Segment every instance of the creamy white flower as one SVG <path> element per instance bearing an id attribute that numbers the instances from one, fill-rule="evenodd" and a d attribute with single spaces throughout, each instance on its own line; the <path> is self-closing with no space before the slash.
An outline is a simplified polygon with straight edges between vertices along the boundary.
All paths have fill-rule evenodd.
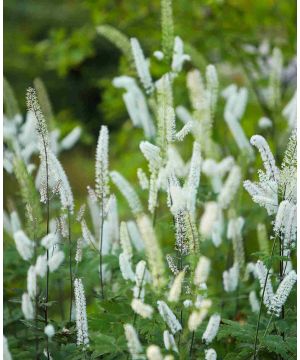
<path id="1" fill-rule="evenodd" d="M 33 300 L 37 294 L 37 288 L 36 273 L 35 266 L 31 265 L 28 270 L 27 275 L 27 291 L 29 295 Z"/>
<path id="2" fill-rule="evenodd" d="M 163 334 L 164 345 L 166 349 L 167 350 L 171 350 L 178 353 L 178 349 L 173 335 L 167 330 L 165 330 Z"/>
<path id="3" fill-rule="evenodd" d="M 59 250 L 58 250 L 56 251 L 55 251 L 48 261 L 48 263 L 49 271 L 52 272 L 56 271 L 60 265 L 61 265 L 64 260 L 65 256 L 63 251 Z"/>
<path id="4" fill-rule="evenodd" d="M 84 347 L 88 347 L 89 345 L 88 324 L 87 320 L 86 307 L 86 302 L 83 284 L 82 285 L 82 280 L 78 278 L 77 277 L 74 281 L 75 304 L 76 308 L 76 321 L 77 341 L 77 345 L 84 345 Z"/>
<path id="5" fill-rule="evenodd" d="M 47 269 L 47 259 L 46 254 L 42 255 L 38 255 L 36 263 L 35 268 L 36 275 L 40 276 L 42 278 L 46 275 Z"/>
<path id="6" fill-rule="evenodd" d="M 179 300 L 182 288 L 182 283 L 184 279 L 185 273 L 186 272 L 182 271 L 176 276 L 169 292 L 168 299 L 169 302 L 178 302 L 178 300 Z"/>
<path id="7" fill-rule="evenodd" d="M 182 329 L 182 327 L 181 325 L 174 314 L 168 306 L 164 301 L 157 301 L 158 309 L 161 316 L 170 329 L 173 334 L 174 334 Z"/>
<path id="8" fill-rule="evenodd" d="M 33 255 L 34 249 L 34 242 L 30 240 L 27 236 L 22 230 L 19 230 L 13 234 L 16 246 L 18 252 L 22 258 L 22 259 L 27 261 L 31 259 Z"/>
<path id="9" fill-rule="evenodd" d="M 150 345 L 147 349 L 146 354 L 147 352 L 147 359 L 150 360 L 163 360 L 163 356 L 162 355 L 159 347 L 155 345 Z"/>
<path id="10" fill-rule="evenodd" d="M 135 312 L 139 315 L 143 317 L 143 318 L 147 318 L 152 319 L 153 309 L 150 305 L 145 304 L 142 300 L 138 299 L 133 299 L 131 303 L 131 306 L 134 311 Z"/>
<path id="11" fill-rule="evenodd" d="M 295 271 L 291 270 L 285 277 L 281 282 L 274 296 L 271 301 L 270 308 L 271 312 L 272 312 L 277 316 L 279 317 L 283 307 L 295 283 L 297 279 L 297 275 Z"/>
<path id="12" fill-rule="evenodd" d="M 253 289 L 249 294 L 249 301 L 251 308 L 252 312 L 257 313 L 258 313 L 260 306 L 259 302 L 257 298 L 256 293 Z"/>
<path id="13" fill-rule="evenodd" d="M 133 360 L 138 360 L 145 359 L 145 357 L 141 354 L 143 353 L 143 349 L 141 344 L 138 338 L 138 336 L 134 327 L 130 324 L 126 324 L 124 325 L 125 335 L 127 342 L 128 349 L 131 355 Z"/>
<path id="14" fill-rule="evenodd" d="M 207 257 L 203 256 L 200 257 L 195 270 L 194 279 L 194 284 L 197 286 L 199 286 L 207 281 L 209 275 L 210 269 L 210 261 Z"/>
<path id="15" fill-rule="evenodd" d="M 3 335 L 3 359 L 6 360 L 12 360 L 12 358 L 11 354 L 9 350 L 7 338 Z"/>
<path id="16" fill-rule="evenodd" d="M 202 337 L 202 342 L 203 340 L 206 344 L 210 344 L 213 341 L 217 334 L 219 327 L 221 319 L 220 315 L 218 314 L 213 314 L 210 318 L 205 331 Z"/>
<path id="17" fill-rule="evenodd" d="M 205 350 L 205 360 L 217 360 L 217 354 L 215 350 L 211 348 L 207 350 Z"/>
<path id="18" fill-rule="evenodd" d="M 234 264 L 227 272 L 227 270 L 223 272 L 223 282 L 224 290 L 227 292 L 232 292 L 236 290 L 238 284 L 239 276 L 239 267 L 238 263 L 234 263 Z"/>
<path id="19" fill-rule="evenodd" d="M 53 233 L 49 233 L 41 239 L 41 245 L 47 249 L 49 249 L 53 247 L 55 245 L 59 243 L 59 239 L 57 235 L 58 234 Z"/>
<path id="20" fill-rule="evenodd" d="M 128 255 L 129 254 L 121 253 L 119 256 L 119 264 L 122 275 L 125 280 L 128 280 L 135 281 L 135 275 L 132 269 L 132 266 L 130 258 Z"/>
<path id="21" fill-rule="evenodd" d="M 26 320 L 30 320 L 34 319 L 35 315 L 35 312 L 33 304 L 31 299 L 28 293 L 24 293 L 22 296 L 22 311 Z"/>
<path id="22" fill-rule="evenodd" d="M 45 336 L 46 334 L 48 338 L 52 338 L 55 334 L 55 330 L 53 325 L 51 324 L 49 324 L 45 326 L 44 330 Z"/>
<path id="23" fill-rule="evenodd" d="M 211 306 L 211 300 L 204 300 L 201 302 L 201 306 L 199 310 L 194 310 L 189 317 L 188 322 L 188 328 L 191 332 L 196 331 L 196 330 L 203 321 L 207 315 L 208 311 Z"/>
<path id="24" fill-rule="evenodd" d="M 270 274 L 268 274 L 268 271 L 262 261 L 258 260 L 256 264 L 256 273 L 260 283 L 261 290 L 261 294 L 263 293 L 263 289 L 265 289 L 264 294 L 263 301 L 266 307 L 269 309 L 271 305 L 274 295 L 272 286 L 270 278 Z"/>

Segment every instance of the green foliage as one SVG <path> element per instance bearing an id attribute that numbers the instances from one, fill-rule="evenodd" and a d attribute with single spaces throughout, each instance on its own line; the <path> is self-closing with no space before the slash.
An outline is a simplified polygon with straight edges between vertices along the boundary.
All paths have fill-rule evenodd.
<path id="1" fill-rule="evenodd" d="M 14 92 L 6 78 L 4 78 L 3 81 L 4 105 L 6 114 L 9 119 L 11 119 L 16 115 L 20 114 L 20 110 L 19 109 L 17 100 L 16 100 Z"/>

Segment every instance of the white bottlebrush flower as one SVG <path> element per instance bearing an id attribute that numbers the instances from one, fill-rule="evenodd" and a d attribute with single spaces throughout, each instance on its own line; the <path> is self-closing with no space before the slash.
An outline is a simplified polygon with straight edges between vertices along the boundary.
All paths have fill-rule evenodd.
<path id="1" fill-rule="evenodd" d="M 200 180 L 201 164 L 202 161 L 201 156 L 201 150 L 200 145 L 198 142 L 194 142 L 193 147 L 193 151 L 190 166 L 190 168 L 187 180 L 184 186 L 186 190 L 187 202 L 187 208 L 193 215 L 195 211 L 196 199 L 196 198 Z"/>
<path id="2" fill-rule="evenodd" d="M 196 69 L 189 71 L 187 75 L 187 86 L 189 90 L 190 100 L 192 104 L 193 109 L 197 111 L 205 111 L 207 110 L 209 105 L 207 100 L 207 94 L 200 71 Z"/>
<path id="3" fill-rule="evenodd" d="M 153 85 L 151 77 L 149 70 L 149 66 L 148 63 L 145 58 L 143 52 L 139 43 L 137 39 L 135 38 L 131 38 L 130 42 L 131 42 L 132 53 L 134 58 L 135 66 L 140 79 L 147 93 L 151 93 L 153 89 Z"/>
<path id="4" fill-rule="evenodd" d="M 61 164 L 54 154 L 52 152 L 48 152 L 48 159 L 50 167 L 51 174 L 53 177 L 54 183 L 54 187 L 58 185 L 58 189 L 60 197 L 61 204 L 63 209 L 68 209 L 72 214 L 74 210 L 74 200 L 73 195 L 69 181 L 65 172 Z"/>
<path id="5" fill-rule="evenodd" d="M 196 331 L 206 317 L 209 309 L 210 308 L 212 303 L 211 300 L 210 300 L 206 299 L 208 300 L 203 300 L 199 309 L 198 310 L 194 310 L 189 317 L 188 322 L 188 328 L 190 332 Z"/>
<path id="6" fill-rule="evenodd" d="M 169 307 L 164 301 L 157 301 L 158 309 L 161 316 L 165 322 L 168 326 L 173 335 L 174 334 L 182 329 L 182 327 L 181 325 L 174 314 Z"/>
<path id="7" fill-rule="evenodd" d="M 149 188 L 149 180 L 147 176 L 144 171 L 140 168 L 138 168 L 137 171 L 137 175 L 141 189 L 144 190 L 150 189 Z"/>
<path id="8" fill-rule="evenodd" d="M 144 132 L 146 138 L 153 138 L 155 135 L 155 129 L 152 118 L 150 114 L 146 100 L 144 95 L 141 90 L 138 86 L 133 78 L 125 76 L 121 76 L 114 79 L 112 84 L 117 87 L 124 87 L 127 91 L 123 96 L 123 98 L 127 111 L 134 126 L 138 127 L 143 128 Z"/>
<path id="9" fill-rule="evenodd" d="M 150 271 L 152 278 L 154 288 L 161 288 L 165 283 L 165 279 L 164 275 L 165 271 L 165 265 L 163 259 L 163 255 L 151 222 L 148 216 L 144 214 L 142 214 L 137 217 L 137 224 L 145 245 L 145 251 Z"/>
<path id="10" fill-rule="evenodd" d="M 48 261 L 48 265 L 50 273 L 51 272 L 53 272 L 57 270 L 64 260 L 65 256 L 63 251 L 59 250 L 55 251 Z"/>
<path id="11" fill-rule="evenodd" d="M 128 349 L 131 355 L 133 360 L 138 360 L 145 359 L 145 357 L 141 354 L 143 353 L 143 349 L 135 329 L 131 324 L 125 324 L 124 327 L 125 335 L 127 342 Z"/>
<path id="12" fill-rule="evenodd" d="M 132 269 L 132 265 L 130 259 L 130 257 L 125 253 L 121 253 L 119 256 L 119 264 L 122 275 L 125 280 L 128 280 L 135 281 L 135 277 L 134 273 Z"/>
<path id="13" fill-rule="evenodd" d="M 233 166 L 226 180 L 218 197 L 218 202 L 223 209 L 229 208 L 228 207 L 230 203 L 233 199 L 239 187 L 241 180 L 241 170 L 239 166 L 235 165 L 236 166 Z"/>
<path id="14" fill-rule="evenodd" d="M 109 167 L 108 153 L 109 135 L 107 127 L 102 125 L 100 131 L 97 144 L 96 155 L 96 174 L 95 178 L 96 186 L 95 191 L 97 196 L 101 203 L 102 209 L 105 205 L 105 201 L 109 194 L 109 174 L 108 165 Z"/>
<path id="15" fill-rule="evenodd" d="M 242 234 L 242 230 L 245 220 L 241 217 L 237 217 L 239 218 L 231 218 L 228 223 L 227 232 L 227 238 L 232 240 L 234 253 L 234 262 L 238 263 L 241 269 L 244 266 L 245 262 L 245 254 L 243 240 Z"/>
<path id="16" fill-rule="evenodd" d="M 252 157 L 253 151 L 246 136 L 242 127 L 239 121 L 244 113 L 247 101 L 247 91 L 245 88 L 241 88 L 238 92 L 236 89 L 232 91 L 227 100 L 224 112 L 224 117 L 227 124 L 238 146 L 241 151 L 246 151 L 248 156 Z"/>
<path id="17" fill-rule="evenodd" d="M 205 360 L 217 360 L 217 354 L 215 350 L 211 348 L 207 350 L 205 350 Z"/>
<path id="18" fill-rule="evenodd" d="M 281 237 L 284 241 L 284 246 L 286 249 L 291 247 L 295 245 L 297 238 L 297 205 L 293 204 L 289 200 L 284 200 L 279 205 L 273 229 L 275 233 Z"/>
<path id="19" fill-rule="evenodd" d="M 26 320 L 30 320 L 34 319 L 35 315 L 35 312 L 33 304 L 31 299 L 28 293 L 23 293 L 22 298 L 22 311 Z"/>
<path id="20" fill-rule="evenodd" d="M 265 129 L 270 128 L 273 126 L 272 120 L 266 117 L 261 117 L 258 122 L 258 124 L 261 129 Z"/>
<path id="21" fill-rule="evenodd" d="M 82 249 L 83 243 L 82 238 L 78 238 L 77 243 L 75 256 L 75 260 L 77 264 L 81 262 L 82 260 Z"/>
<path id="22" fill-rule="evenodd" d="M 227 272 L 227 270 L 223 272 L 223 282 L 224 290 L 227 292 L 232 292 L 236 290 L 238 284 L 239 276 L 239 267 L 238 263 L 234 263 L 234 264 Z"/>
<path id="23" fill-rule="evenodd" d="M 31 265 L 28 270 L 27 275 L 27 291 L 32 300 L 33 299 L 34 299 L 37 294 L 37 283 L 35 266 Z"/>
<path id="24" fill-rule="evenodd" d="M 195 270 L 194 279 L 194 284 L 199 287 L 202 285 L 200 284 L 206 283 L 210 272 L 210 261 L 207 257 L 203 256 L 200 257 Z"/>
<path id="25" fill-rule="evenodd" d="M 142 261 L 139 261 L 137 265 L 136 264 L 135 279 L 136 285 L 134 286 L 133 291 L 134 298 L 141 299 L 143 300 L 145 295 L 144 284 L 149 281 L 150 276 L 148 271 L 146 268 L 146 263 L 144 260 L 140 260 Z"/>
<path id="26" fill-rule="evenodd" d="M 166 258 L 169 268 L 174 275 L 177 275 L 179 272 L 177 265 L 176 266 L 174 258 L 171 255 L 167 254 L 166 257 Z"/>
<path id="27" fill-rule="evenodd" d="M 181 294 L 182 288 L 182 283 L 184 279 L 185 273 L 184 271 L 181 271 L 175 278 L 168 295 L 168 301 L 171 302 L 178 302 L 179 299 Z"/>
<path id="28" fill-rule="evenodd" d="M 91 233 L 87 225 L 85 220 L 83 219 L 82 218 L 81 224 L 81 228 L 83 240 L 84 240 L 85 244 L 89 245 L 94 244 L 95 247 L 96 243 L 94 236 Z"/>
<path id="29" fill-rule="evenodd" d="M 274 157 L 265 138 L 260 135 L 253 135 L 250 140 L 250 143 L 258 149 L 260 153 L 266 172 L 267 176 L 271 179 L 277 181 L 278 181 L 279 177 L 279 171 L 277 167 L 276 166 Z"/>
<path id="30" fill-rule="evenodd" d="M 209 344 L 213 341 L 216 336 L 219 329 L 221 318 L 219 314 L 213 314 L 210 318 L 207 325 L 206 329 L 202 337 L 202 341 L 206 343 L 204 344 Z"/>
<path id="31" fill-rule="evenodd" d="M 147 349 L 146 353 L 147 355 L 147 359 L 150 360 L 163 360 L 163 357 L 161 353 L 160 348 L 156 345 L 150 345 Z"/>
<path id="32" fill-rule="evenodd" d="M 77 341 L 77 345 L 82 345 L 86 348 L 89 344 L 88 326 L 86 310 L 86 302 L 83 284 L 82 285 L 82 280 L 80 278 L 76 278 L 74 281 L 75 304 L 76 308 L 76 321 Z"/>
<path id="33" fill-rule="evenodd" d="M 6 360 L 12 360 L 12 358 L 11 354 L 9 350 L 7 338 L 3 335 L 3 359 Z"/>
<path id="34" fill-rule="evenodd" d="M 296 90 L 292 98 L 284 108 L 282 112 L 283 115 L 288 121 L 289 128 L 292 129 L 296 128 L 297 120 L 297 92 Z"/>
<path id="35" fill-rule="evenodd" d="M 120 241 L 123 253 L 125 254 L 130 258 L 132 257 L 133 253 L 132 246 L 130 240 L 128 231 L 127 227 L 126 222 L 122 221 L 120 225 Z"/>
<path id="36" fill-rule="evenodd" d="M 268 101 L 269 105 L 272 109 L 276 109 L 276 107 L 280 104 L 281 96 L 281 82 L 283 66 L 283 57 L 280 49 L 275 47 L 273 50 L 271 60 L 270 58 L 271 65 L 269 82 L 268 91 Z"/>
<path id="37" fill-rule="evenodd" d="M 49 338 L 51 339 L 55 334 L 55 329 L 53 325 L 51 324 L 49 324 L 45 326 L 44 331 L 45 335 Z"/>
<path id="38" fill-rule="evenodd" d="M 79 139 L 81 135 L 82 130 L 81 127 L 77 126 L 76 127 L 72 129 L 72 131 L 67 134 L 62 140 L 60 144 L 60 148 L 64 150 L 67 150 L 72 148 Z"/>
<path id="39" fill-rule="evenodd" d="M 15 210 L 10 213 L 10 221 L 12 233 L 16 233 L 17 231 L 21 230 L 21 222 L 18 214 Z"/>
<path id="40" fill-rule="evenodd" d="M 261 293 L 262 296 L 263 290 L 265 288 L 263 300 L 264 304 L 269 310 L 270 308 L 274 294 L 270 278 L 267 269 L 263 263 L 262 261 L 258 260 L 256 264 L 256 273 L 260 283 Z M 268 279 L 267 277 L 268 274 Z"/>
<path id="41" fill-rule="evenodd" d="M 46 254 L 42 255 L 39 255 L 37 258 L 35 267 L 36 275 L 41 277 L 42 278 L 46 275 L 47 269 L 47 259 Z"/>
<path id="42" fill-rule="evenodd" d="M 189 121 L 182 127 L 180 131 L 178 131 L 175 135 L 175 139 L 178 141 L 183 141 L 186 136 L 192 131 L 193 127 L 193 122 L 191 121 Z"/>
<path id="43" fill-rule="evenodd" d="M 133 299 L 131 303 L 131 308 L 132 306 L 133 311 L 142 317 L 152 319 L 153 309 L 150 305 L 145 304 L 142 300 L 138 299 Z"/>
<path id="44" fill-rule="evenodd" d="M 128 221 L 127 223 L 127 227 L 132 243 L 138 252 L 139 251 L 143 251 L 145 247 L 144 246 L 143 239 L 142 241 L 141 235 L 135 222 L 133 221 Z"/>
<path id="45" fill-rule="evenodd" d="M 256 293 L 253 289 L 249 294 L 249 301 L 251 308 L 252 312 L 257 313 L 259 312 L 260 305 L 256 295 Z"/>
<path id="46" fill-rule="evenodd" d="M 220 209 L 219 208 L 218 203 L 214 201 L 210 201 L 210 202 L 205 203 L 205 207 L 204 212 L 201 218 L 200 223 L 199 230 L 202 235 L 206 238 L 210 238 L 212 234 L 214 225 L 217 221 Z"/>
<path id="47" fill-rule="evenodd" d="M 49 233 L 41 239 L 41 244 L 44 248 L 49 249 L 50 249 L 54 246 L 59 243 L 59 239 L 57 235 L 58 234 L 53 233 Z"/>
<path id="48" fill-rule="evenodd" d="M 149 167 L 150 171 L 154 171 L 155 169 L 159 169 L 162 163 L 162 160 L 160 154 L 160 149 L 158 146 L 154 145 L 147 141 L 141 141 L 140 145 L 140 149 L 145 157 L 149 163 Z"/>
<path id="49" fill-rule="evenodd" d="M 297 279 L 297 275 L 295 271 L 291 270 L 285 277 L 281 282 L 271 302 L 270 309 L 275 315 L 279 317 L 283 307 L 295 283 Z"/>
<path id="50" fill-rule="evenodd" d="M 155 50 L 153 54 L 156 59 L 160 61 L 161 60 L 164 58 L 164 55 L 162 51 L 157 50 L 156 52 Z"/>
<path id="51" fill-rule="evenodd" d="M 193 302 L 190 300 L 185 300 L 183 303 L 184 307 L 187 308 L 192 307 L 193 306 Z"/>
<path id="52" fill-rule="evenodd" d="M 164 151 L 169 143 L 173 142 L 175 138 L 175 111 L 173 105 L 173 98 L 170 74 L 167 73 L 160 79 L 156 82 L 157 95 L 158 101 L 157 117 L 158 123 L 158 146 Z"/>
<path id="53" fill-rule="evenodd" d="M 219 83 L 216 69 L 214 65 L 210 64 L 206 67 L 206 84 L 210 108 L 211 117 L 213 117 L 215 112 L 217 102 L 218 94 Z"/>
<path id="54" fill-rule="evenodd" d="M 175 73 L 179 73 L 182 69 L 183 63 L 190 60 L 190 56 L 186 54 L 184 54 L 184 45 L 182 39 L 178 36 L 176 36 L 174 40 L 174 46 L 172 62 L 171 68 Z"/>
<path id="55" fill-rule="evenodd" d="M 130 207 L 132 212 L 135 216 L 142 212 L 142 206 L 139 198 L 135 191 L 128 181 L 119 173 L 116 171 L 112 171 L 110 174 L 112 180 L 114 184 L 115 184 L 126 199 Z"/>
<path id="56" fill-rule="evenodd" d="M 34 251 L 34 242 L 32 242 L 22 230 L 19 230 L 13 234 L 17 250 L 22 259 L 26 261 L 30 260 L 32 258 Z"/>
<path id="57" fill-rule="evenodd" d="M 278 204 L 278 186 L 276 181 L 267 179 L 261 175 L 261 181 L 258 183 L 254 183 L 248 180 L 244 181 L 243 185 L 246 190 L 251 196 L 253 201 L 261 206 L 265 207 L 269 215 L 271 215 L 277 212 Z"/>
<path id="58" fill-rule="evenodd" d="M 178 348 L 175 341 L 173 334 L 172 334 L 167 330 L 165 330 L 163 334 L 164 345 L 166 349 L 167 350 L 171 350 L 178 353 Z"/>
<path id="59" fill-rule="evenodd" d="M 13 233 L 11 224 L 10 219 L 6 211 L 4 209 L 3 212 L 3 228 L 5 232 L 11 236 Z M 17 231 L 21 228 L 19 228 L 14 231 L 15 232 Z"/>

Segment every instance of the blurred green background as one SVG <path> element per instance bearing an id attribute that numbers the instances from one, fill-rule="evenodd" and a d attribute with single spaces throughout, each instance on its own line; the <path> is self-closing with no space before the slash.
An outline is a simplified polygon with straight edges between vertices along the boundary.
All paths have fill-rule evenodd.
<path id="1" fill-rule="evenodd" d="M 139 130 L 133 131 L 119 90 L 112 88 L 111 81 L 113 77 L 129 71 L 121 54 L 110 42 L 96 34 L 96 25 L 109 24 L 124 32 L 129 37 L 134 36 L 139 39 L 147 56 L 160 48 L 160 1 L 124 0 L 54 0 L 50 2 L 45 0 L 30 0 L 23 2 L 15 0 L 5 0 L 4 5 L 4 73 L 15 90 L 21 108 L 25 111 L 25 90 L 37 76 L 42 78 L 48 90 L 56 116 L 57 123 L 63 134 L 78 123 L 85 129 L 80 144 L 73 149 L 67 161 L 62 160 L 73 185 L 75 193 L 85 193 L 85 186 L 92 182 L 95 143 L 101 123 L 107 124 L 112 134 L 111 160 L 121 165 L 124 176 L 135 177 L 136 165 L 142 163 L 142 157 L 136 154 L 137 145 L 142 136 Z M 265 39 L 269 40 L 272 46 L 277 45 L 282 49 L 285 59 L 290 60 L 296 52 L 296 1 L 254 0 L 178 0 L 173 2 L 175 30 L 175 34 L 179 35 L 193 53 L 193 64 L 203 71 L 207 63 L 212 62 L 220 69 L 221 85 L 226 86 L 232 81 L 245 86 L 246 78 L 240 68 L 239 52 L 233 51 L 233 43 L 238 48 L 245 44 L 251 44 L 257 46 Z M 262 114 L 252 93 L 248 107 L 246 131 L 251 136 L 253 129 L 252 120 L 256 122 Z M 181 79 L 182 89 L 177 95 L 181 100 L 183 92 L 186 97 L 185 80 Z M 224 71 L 228 63 L 237 71 Z M 221 118 L 222 124 L 216 132 L 222 135 L 224 123 Z M 154 72 L 159 73 L 154 64 Z M 10 184 L 6 184 L 9 193 Z"/>

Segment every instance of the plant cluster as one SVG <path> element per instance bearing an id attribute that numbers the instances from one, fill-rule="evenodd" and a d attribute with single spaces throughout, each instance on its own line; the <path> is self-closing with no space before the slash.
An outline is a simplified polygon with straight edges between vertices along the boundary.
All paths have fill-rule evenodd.
<path id="1" fill-rule="evenodd" d="M 76 128 L 60 141 L 44 87 L 37 81 L 27 92 L 27 117 L 22 119 L 9 84 L 5 84 L 6 114 L 4 124 L 5 145 L 4 162 L 5 170 L 16 177 L 23 202 L 22 216 L 12 200 L 9 213 L 4 213 L 4 225 L 8 238 L 13 239 L 22 265 L 19 273 L 24 282 L 17 284 L 21 290 L 14 300 L 18 305 L 5 316 L 4 359 L 71 359 L 147 359 L 151 360 L 192 359 L 296 359 L 295 269 L 296 229 L 296 104 L 295 96 L 283 107 L 281 90 L 283 61 L 279 48 L 273 49 L 264 73 L 255 73 L 253 85 L 264 110 L 271 116 L 259 119 L 260 130 L 266 131 L 276 127 L 277 118 L 281 112 L 286 119 L 289 140 L 280 166 L 277 153 L 274 157 L 264 136 L 257 134 L 248 139 L 241 122 L 248 102 L 248 89 L 232 84 L 221 90 L 215 65 L 208 65 L 204 71 L 189 67 L 190 56 L 185 53 L 183 40 L 174 34 L 171 0 L 162 0 L 162 49 L 155 51 L 151 59 L 146 58 L 138 39 L 127 37 L 111 27 L 103 26 L 96 30 L 111 40 L 123 51 L 137 76 L 122 75 L 113 79 L 113 86 L 121 90 L 125 107 L 134 127 L 142 128 L 144 139 L 138 146 L 146 165 L 137 169 L 137 184 L 132 184 L 119 171 L 111 168 L 109 159 L 110 147 L 108 127 L 101 125 L 95 156 L 95 183 L 87 188 L 87 203 L 77 205 L 67 176 L 58 158 L 60 151 L 70 149 L 80 137 L 80 129 Z M 252 198 L 254 212 L 260 206 L 268 213 L 268 222 L 248 223 L 255 221 L 241 207 L 246 190 Z M 180 77 L 185 77 L 190 106 L 175 102 L 174 90 Z M 234 151 L 215 140 L 214 129 L 221 126 L 229 130 Z M 250 246 L 244 242 L 246 233 L 253 227 L 257 228 L 259 251 L 249 253 Z M 264 170 L 259 170 L 257 181 L 247 180 L 258 150 Z M 165 71 L 154 79 L 151 73 L 151 61 L 163 62 Z M 215 112 L 223 103 L 225 122 L 221 124 Z M 257 88 L 256 78 L 268 77 L 266 88 Z M 125 198 L 126 217 L 120 216 L 119 207 Z M 39 153 L 39 164 L 35 160 L 34 153 Z M 27 275 L 22 277 L 25 266 Z"/>

